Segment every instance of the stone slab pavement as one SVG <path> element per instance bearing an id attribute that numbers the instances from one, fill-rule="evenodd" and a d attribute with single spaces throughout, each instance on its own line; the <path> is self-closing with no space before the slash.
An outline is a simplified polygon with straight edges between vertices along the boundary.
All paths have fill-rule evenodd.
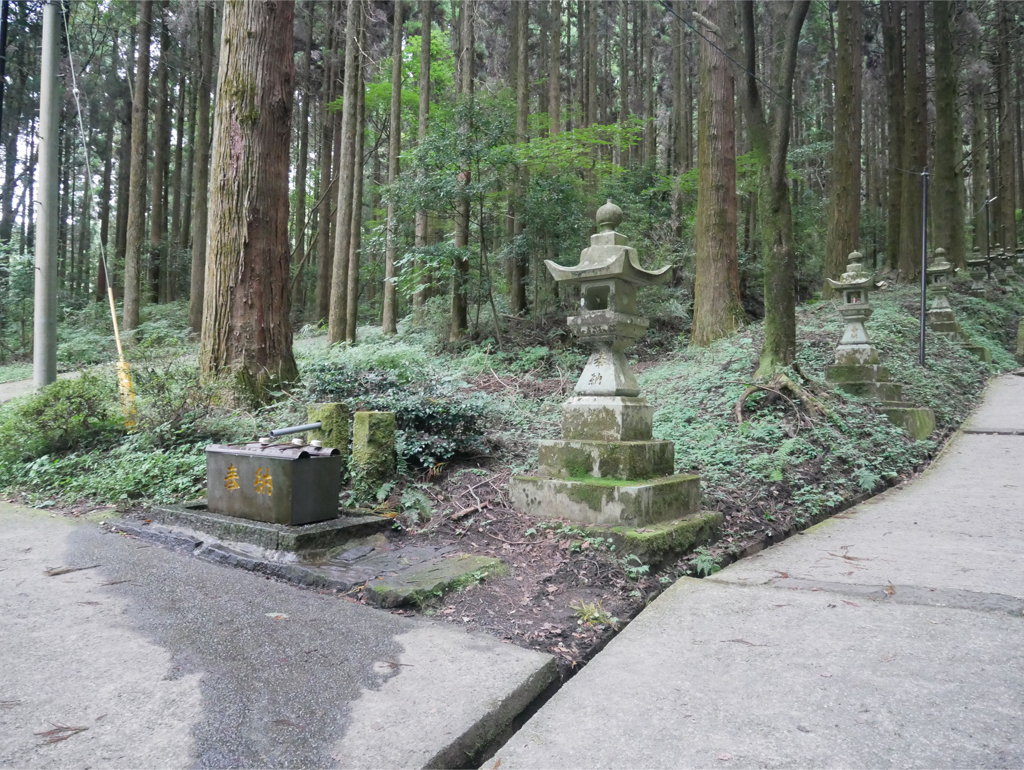
<path id="1" fill-rule="evenodd" d="M 0 504 L 0 767 L 28 768 L 317 767 L 458 767 L 529 703 L 556 676 L 553 658 L 429 620 L 403 617 L 207 562 L 82 522 L 35 510 Z M 48 576 L 47 569 L 86 568 Z"/>
<path id="2" fill-rule="evenodd" d="M 984 431 L 959 434 L 922 476 L 703 580 L 683 579 L 658 598 L 525 724 L 484 767 L 519 768 L 748 767 L 931 768 L 1024 766 L 1024 508 L 1024 378 L 1008 376 L 995 380 L 966 428 Z"/>

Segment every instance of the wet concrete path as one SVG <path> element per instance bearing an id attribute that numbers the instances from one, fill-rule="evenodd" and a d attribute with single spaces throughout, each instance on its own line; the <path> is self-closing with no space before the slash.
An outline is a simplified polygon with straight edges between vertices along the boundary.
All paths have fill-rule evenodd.
<path id="1" fill-rule="evenodd" d="M 468 754 L 525 706 L 555 675 L 553 658 L 429 620 L 405 618 L 198 559 L 79 522 L 28 509 L 0 505 L 0 767 L 443 767 L 462 766 Z M 83 568 L 47 575 L 48 569 Z"/>
<path id="2" fill-rule="evenodd" d="M 1024 378 L 1008 375 L 994 381 L 974 417 L 924 475 L 704 580 L 682 580 L 660 597 L 527 723 L 496 755 L 502 769 L 553 767 L 1024 767 L 1024 474 Z"/>

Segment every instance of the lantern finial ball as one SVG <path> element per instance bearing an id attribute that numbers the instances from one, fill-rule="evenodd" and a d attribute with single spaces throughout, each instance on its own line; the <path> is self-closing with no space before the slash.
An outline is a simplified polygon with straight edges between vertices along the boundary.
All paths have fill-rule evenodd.
<path id="1" fill-rule="evenodd" d="M 623 220 L 623 211 L 609 199 L 606 203 L 599 208 L 596 213 L 596 222 L 599 230 L 605 232 L 614 230 Z"/>

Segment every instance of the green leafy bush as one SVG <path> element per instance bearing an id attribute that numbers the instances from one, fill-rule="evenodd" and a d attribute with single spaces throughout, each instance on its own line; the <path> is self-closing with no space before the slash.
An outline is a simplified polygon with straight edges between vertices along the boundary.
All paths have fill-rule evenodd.
<path id="1" fill-rule="evenodd" d="M 0 414 L 0 464 L 18 463 L 46 455 L 112 440 L 123 433 L 123 423 L 116 410 L 116 386 L 112 379 L 103 379 L 88 372 L 76 379 L 61 379 L 31 395 L 7 405 Z"/>

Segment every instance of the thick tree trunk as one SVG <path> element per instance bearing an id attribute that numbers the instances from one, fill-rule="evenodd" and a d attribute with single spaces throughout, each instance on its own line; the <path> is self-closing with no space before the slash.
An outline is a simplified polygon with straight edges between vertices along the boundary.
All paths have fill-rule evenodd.
<path id="1" fill-rule="evenodd" d="M 212 2 L 206 0 L 203 4 L 203 18 L 201 36 L 201 74 L 197 86 L 196 155 L 195 160 L 192 222 L 193 226 L 189 321 L 190 327 L 195 334 L 201 332 L 204 315 L 207 250 L 207 237 L 209 210 L 210 148 L 210 94 L 212 83 L 213 41 L 214 29 L 214 10 Z"/>
<path id="2" fill-rule="evenodd" d="M 903 155 L 901 165 L 904 181 L 900 203 L 900 240 L 898 262 L 900 282 L 912 282 L 918 279 L 920 267 L 922 243 L 922 210 L 923 194 L 921 174 L 927 167 L 927 101 L 925 61 L 925 3 L 911 2 L 906 5 L 906 96 L 905 103 Z"/>
<path id="3" fill-rule="evenodd" d="M 737 219 L 734 79 L 726 56 L 707 41 L 702 41 L 700 50 L 698 120 L 698 194 L 695 231 L 696 269 L 691 346 L 705 346 L 743 326 L 744 318 L 740 301 L 737 247 Z M 701 0 L 700 13 L 720 27 L 724 27 L 729 11 L 724 0 Z"/>
<path id="4" fill-rule="evenodd" d="M 933 2 L 935 95 L 935 170 L 933 200 L 935 246 L 946 249 L 947 258 L 958 268 L 966 268 L 964 220 L 965 214 L 962 205 L 963 180 L 957 152 L 962 132 L 958 103 L 958 91 L 953 30 L 953 5 L 946 2 Z"/>
<path id="5" fill-rule="evenodd" d="M 132 114 L 131 170 L 130 174 L 125 257 L 123 317 L 123 330 L 128 333 L 139 326 L 143 240 L 145 224 L 148 107 L 150 30 L 154 0 L 140 0 L 137 32 L 138 50 Z"/>
<path id="6" fill-rule="evenodd" d="M 458 199 L 456 207 L 454 246 L 462 252 L 455 260 L 451 283 L 451 315 L 449 333 L 449 342 L 458 342 L 468 327 L 466 285 L 469 269 L 468 251 L 470 220 L 470 198 L 463 192 Z M 474 16 L 476 0 L 462 0 L 459 61 L 460 65 L 459 94 L 464 99 L 473 99 L 474 90 L 475 58 Z M 471 169 L 467 167 L 460 170 L 457 182 L 461 189 L 471 182 Z M 470 126 L 463 126 L 462 130 L 468 133 Z"/>
<path id="7" fill-rule="evenodd" d="M 888 166 L 886 253 L 889 268 L 896 268 L 900 246 L 901 198 L 905 175 L 895 169 L 901 167 L 904 138 L 904 104 L 905 82 L 902 25 L 903 0 L 881 0 L 882 28 L 885 59 L 885 77 L 887 101 Z"/>
<path id="8" fill-rule="evenodd" d="M 431 56 L 432 0 L 420 0 L 421 36 L 418 125 L 417 130 L 417 140 L 420 144 L 425 141 L 429 122 Z M 414 320 L 418 325 L 422 319 L 422 309 L 429 295 L 430 277 L 424 276 L 421 280 L 421 286 L 413 296 Z M 415 222 L 415 247 L 420 248 L 426 246 L 429 226 L 428 215 L 425 210 L 417 210 Z"/>
<path id="9" fill-rule="evenodd" d="M 109 279 L 115 286 L 115 295 L 117 283 L 116 269 L 123 267 L 126 252 L 127 220 L 130 185 L 131 152 L 132 136 L 131 130 L 133 105 L 129 90 L 125 83 L 123 112 L 120 121 L 118 156 L 116 208 L 114 242 L 115 240 L 113 263 L 108 266 L 110 273 Z M 135 36 L 134 33 L 126 61 L 126 72 L 130 73 L 134 65 L 134 48 Z"/>
<path id="10" fill-rule="evenodd" d="M 657 132 L 654 93 L 654 43 L 652 27 L 652 20 L 654 9 L 661 7 L 648 3 L 644 3 L 645 25 L 645 32 L 642 38 L 644 54 L 644 116 L 646 121 L 644 161 L 657 167 Z"/>
<path id="11" fill-rule="evenodd" d="M 862 51 L 863 29 L 863 8 L 861 0 L 849 0 L 838 5 L 838 14 L 835 101 L 834 117 L 836 138 L 833 144 L 828 227 L 824 278 L 838 280 L 845 270 L 848 255 L 860 247 L 861 167 L 862 121 L 861 115 L 863 55 Z M 831 297 L 834 292 L 826 279 L 822 296 Z"/>
<path id="12" fill-rule="evenodd" d="M 399 157 L 401 150 L 401 93 L 402 79 L 403 3 L 399 0 L 394 7 L 392 42 L 391 104 L 390 108 L 388 166 L 388 186 L 394 185 L 399 173 Z M 397 294 L 395 264 L 397 249 L 397 216 L 396 205 L 393 194 L 388 201 L 387 208 L 385 274 L 383 290 L 383 308 L 382 329 L 385 336 L 397 333 Z"/>
<path id="13" fill-rule="evenodd" d="M 985 80 L 978 69 L 983 64 L 982 51 L 982 37 L 980 32 L 973 41 L 972 50 L 974 65 L 971 69 L 973 77 L 969 87 L 971 110 L 971 172 L 973 223 L 973 247 L 983 251 L 987 248 L 986 232 L 986 215 L 983 203 L 989 198 L 988 173 L 988 162 L 984 94 Z M 968 8 L 969 25 L 981 29 L 973 9 Z"/>
<path id="14" fill-rule="evenodd" d="M 997 239 L 1007 251 L 1015 252 L 1017 243 L 1015 166 L 1014 145 L 1014 119 L 1015 111 L 1012 83 L 1012 60 L 1010 54 L 1011 23 L 1010 18 L 1011 8 L 1006 2 L 998 4 L 998 20 L 997 49 L 998 53 L 997 74 L 999 142 L 999 202 L 1000 220 L 997 225 Z"/>
<path id="15" fill-rule="evenodd" d="M 166 223 L 164 200 L 165 190 L 165 171 L 169 132 L 167 55 L 169 47 L 166 13 L 166 0 L 159 0 L 158 11 L 161 29 L 160 38 L 160 60 L 157 66 L 157 77 L 156 112 L 153 131 L 152 178 L 150 185 L 151 204 L 150 209 L 149 297 L 151 302 L 156 303 L 164 300 L 167 296 L 163 290 L 166 282 L 166 251 L 164 242 Z"/>
<path id="16" fill-rule="evenodd" d="M 587 61 L 587 108 L 588 112 L 587 121 L 588 125 L 596 125 L 598 121 L 598 89 L 597 85 L 598 61 L 598 8 L 600 4 L 594 0 L 586 0 L 588 18 L 587 25 L 587 43 L 588 48 Z"/>
<path id="17" fill-rule="evenodd" d="M 268 383 L 292 381 L 297 375 L 289 316 L 288 170 L 293 96 L 293 37 L 294 3 L 287 0 L 228 0 L 223 5 L 222 37 L 215 118 L 210 196 L 209 248 L 200 356 L 201 374 L 208 379 L 224 371 L 233 371 L 246 392 L 258 400 L 263 400 Z"/>
<path id="18" fill-rule="evenodd" d="M 356 136 L 355 125 L 358 98 L 356 88 L 359 64 L 358 53 L 358 37 L 360 22 L 360 3 L 350 3 L 347 14 L 346 33 L 345 70 L 340 153 L 337 158 L 339 181 L 336 231 L 330 300 L 328 335 L 333 344 L 346 339 L 349 256 L 351 237 Z"/>
<path id="19" fill-rule="evenodd" d="M 302 279 L 306 256 L 306 233 L 305 229 L 306 217 L 307 179 L 309 143 L 309 106 L 312 94 L 310 81 L 312 46 L 312 35 L 314 23 L 314 7 L 313 0 L 306 0 L 305 6 L 306 28 L 306 40 L 300 85 L 301 95 L 298 130 L 299 136 L 299 144 L 295 185 L 294 248 L 294 261 L 296 274 L 292 279 L 292 296 L 291 303 L 293 315 L 297 320 L 301 320 L 304 291 L 304 283 Z"/>

